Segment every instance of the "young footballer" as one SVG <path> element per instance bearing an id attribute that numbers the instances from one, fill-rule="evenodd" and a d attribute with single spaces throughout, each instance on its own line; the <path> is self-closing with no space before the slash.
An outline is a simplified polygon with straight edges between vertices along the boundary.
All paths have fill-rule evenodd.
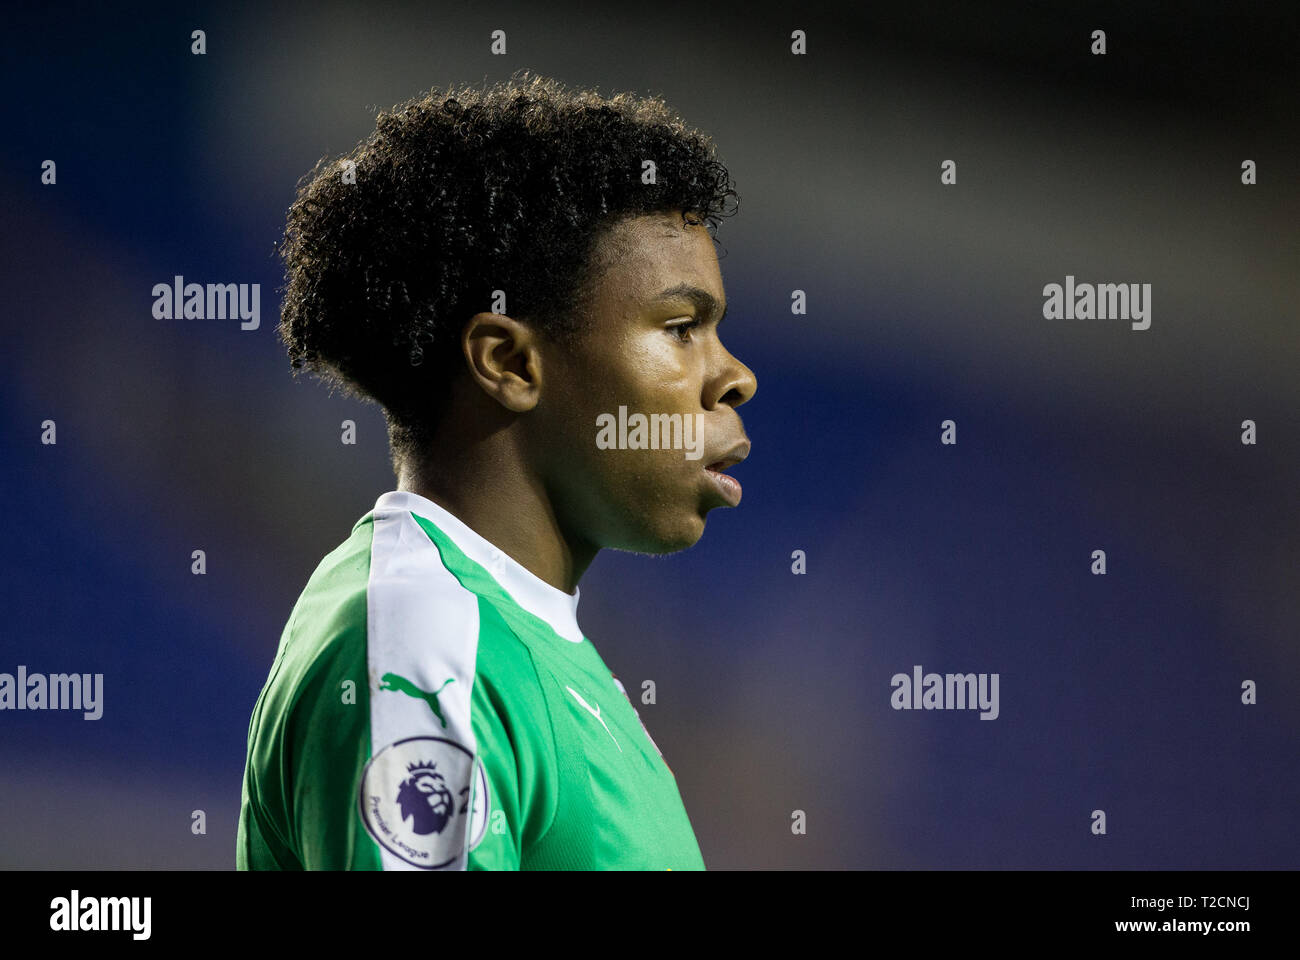
<path id="1" fill-rule="evenodd" d="M 290 208 L 284 244 L 287 283 L 280 329 L 296 368 L 307 368 L 384 408 L 397 482 L 313 573 L 291 615 L 250 723 L 236 855 L 240 869 L 703 869 L 703 859 L 672 773 L 619 683 L 577 623 L 578 581 L 602 547 L 653 554 L 682 550 L 700 539 L 709 510 L 740 503 L 741 486 L 728 472 L 750 449 L 737 410 L 756 390 L 754 374 L 723 347 L 718 330 L 727 306 L 712 234 L 736 194 L 708 138 L 684 125 L 658 99 L 598 95 L 527 75 L 482 91 L 463 89 L 419 97 L 379 116 L 375 132 L 341 161 L 319 165 Z"/>

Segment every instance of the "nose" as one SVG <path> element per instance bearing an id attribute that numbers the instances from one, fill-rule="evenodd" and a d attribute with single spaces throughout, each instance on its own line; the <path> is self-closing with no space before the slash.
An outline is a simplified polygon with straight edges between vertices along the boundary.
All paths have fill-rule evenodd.
<path id="1" fill-rule="evenodd" d="M 710 396 L 705 399 L 713 401 L 705 405 L 710 408 L 718 404 L 725 404 L 735 408 L 747 402 L 754 394 L 757 388 L 756 377 L 752 370 L 719 344 L 722 355 L 722 360 L 718 374 L 710 383 Z"/>

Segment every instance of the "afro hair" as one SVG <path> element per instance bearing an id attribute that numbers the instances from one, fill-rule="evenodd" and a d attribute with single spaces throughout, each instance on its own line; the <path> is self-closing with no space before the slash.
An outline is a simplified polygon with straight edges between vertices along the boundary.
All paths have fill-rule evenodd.
<path id="1" fill-rule="evenodd" d="M 445 409 L 459 356 L 459 333 L 472 314 L 492 311 L 494 291 L 505 291 L 509 316 L 531 323 L 554 342 L 565 343 L 587 331 L 595 243 L 606 228 L 631 215 L 679 211 L 715 232 L 720 218 L 735 212 L 736 192 L 709 139 L 674 115 L 660 98 L 621 93 L 608 98 L 525 73 L 480 91 L 467 86 L 424 94 L 378 115 L 374 133 L 337 161 L 322 160 L 300 182 L 279 250 L 286 268 L 280 332 L 295 372 L 306 368 L 346 392 L 377 402 L 385 411 L 394 464 L 425 449 Z M 654 183 L 642 182 L 643 162 L 654 161 Z"/>

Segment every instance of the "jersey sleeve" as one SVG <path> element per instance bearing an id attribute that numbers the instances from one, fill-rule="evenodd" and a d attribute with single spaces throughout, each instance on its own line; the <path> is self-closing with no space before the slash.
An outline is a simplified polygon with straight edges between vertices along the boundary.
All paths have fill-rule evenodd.
<path id="1" fill-rule="evenodd" d="M 336 605 L 323 624 L 314 616 L 325 598 L 305 594 L 286 628 L 271 674 L 258 700 L 250 724 L 236 856 L 238 869 L 380 869 L 380 855 L 357 814 L 360 777 L 370 755 L 364 627 L 365 594 L 335 596 Z"/>
<path id="2" fill-rule="evenodd" d="M 407 535 L 398 516 L 375 526 L 373 549 L 354 563 L 338 559 L 313 578 L 290 619 L 268 682 L 256 705 L 250 725 L 236 860 L 240 869 L 415 870 L 516 869 L 526 866 L 528 848 L 547 832 L 555 815 L 555 740 L 531 656 L 491 604 L 461 585 L 441 564 L 436 550 L 396 550 L 389 542 Z"/>

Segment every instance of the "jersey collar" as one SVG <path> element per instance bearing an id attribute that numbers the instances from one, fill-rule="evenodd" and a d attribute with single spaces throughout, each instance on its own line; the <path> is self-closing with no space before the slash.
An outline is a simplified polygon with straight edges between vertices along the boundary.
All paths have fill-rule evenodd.
<path id="1" fill-rule="evenodd" d="M 577 623 L 576 614 L 581 588 L 569 594 L 543 581 L 504 551 L 483 537 L 443 507 L 423 496 L 407 491 L 390 491 L 380 496 L 374 507 L 375 514 L 408 511 L 431 522 L 447 535 L 466 556 L 485 569 L 521 608 L 545 621 L 565 640 L 578 643 L 585 639 Z"/>

